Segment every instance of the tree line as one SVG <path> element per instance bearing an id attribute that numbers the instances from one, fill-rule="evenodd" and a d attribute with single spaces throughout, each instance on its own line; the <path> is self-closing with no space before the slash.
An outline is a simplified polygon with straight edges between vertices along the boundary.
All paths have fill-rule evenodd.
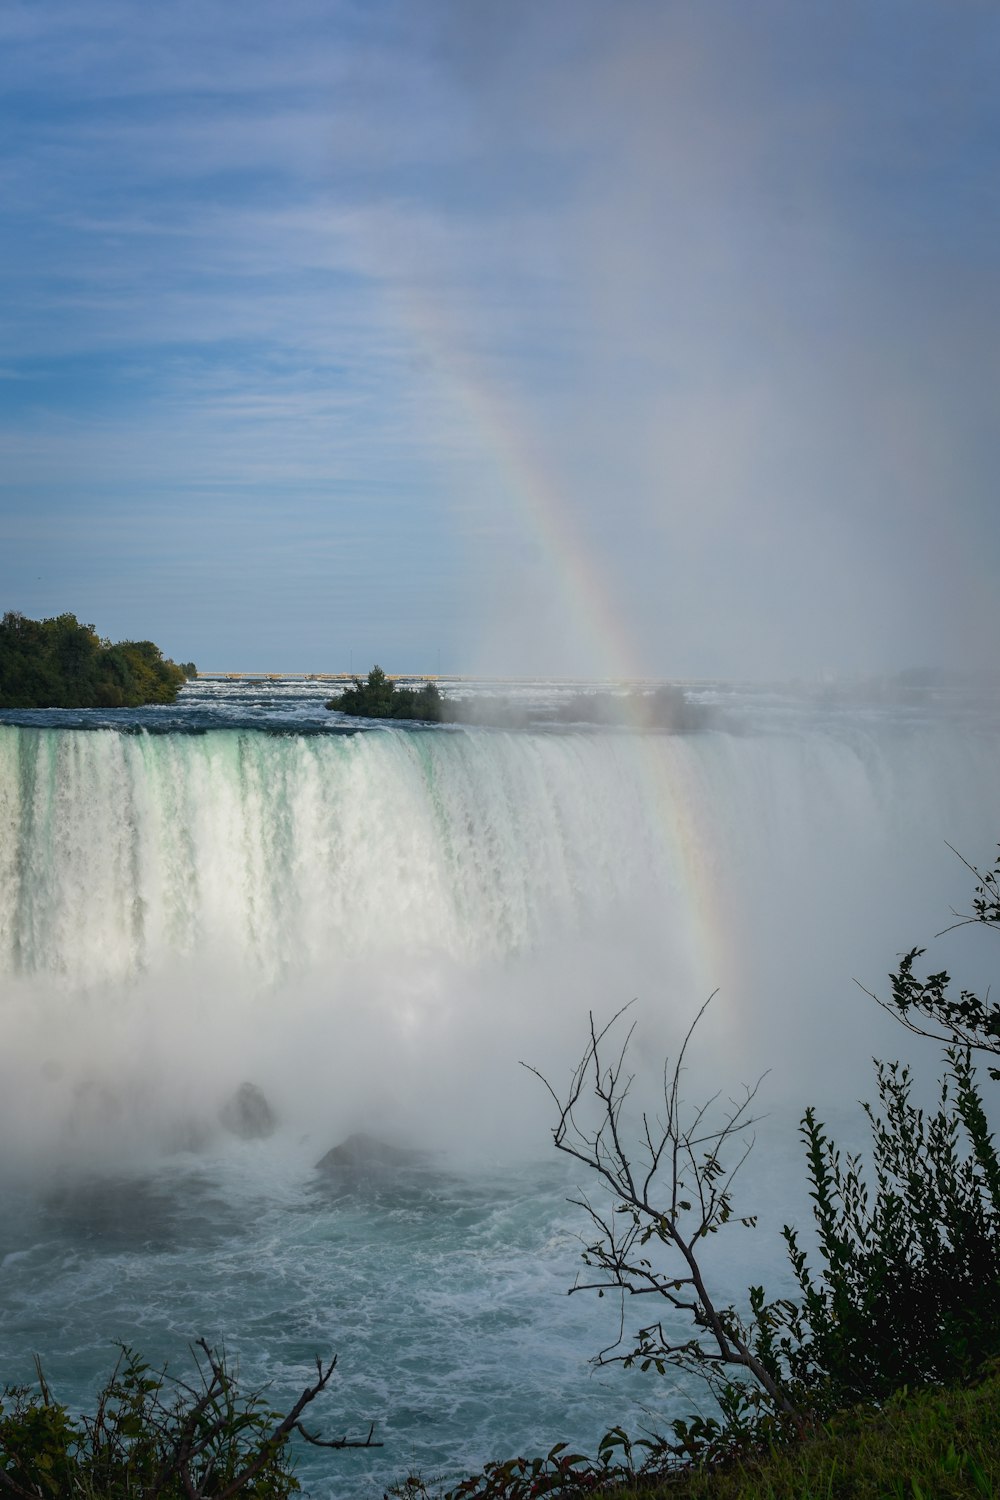
<path id="1" fill-rule="evenodd" d="M 93 625 L 80 623 L 72 612 L 36 621 L 16 611 L 7 611 L 0 621 L 0 708 L 123 708 L 172 703 L 184 682 L 197 674 L 194 663 L 177 664 L 164 656 L 160 648 L 149 640 L 113 642 L 98 635 Z"/>

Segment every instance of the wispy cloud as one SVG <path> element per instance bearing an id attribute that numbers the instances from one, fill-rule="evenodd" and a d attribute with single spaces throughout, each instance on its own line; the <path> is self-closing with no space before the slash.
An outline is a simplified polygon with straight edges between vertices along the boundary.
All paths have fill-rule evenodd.
<path id="1" fill-rule="evenodd" d="M 427 4 L 179 2 L 165 7 L 49 0 L 5 6 L 0 18 L 5 236 L 0 409 L 4 513 L 64 516 L 82 504 L 108 555 L 132 506 L 128 572 L 162 612 L 179 577 L 156 572 L 165 516 L 200 516 L 200 535 L 231 526 L 230 499 L 242 495 L 248 515 L 238 547 L 212 553 L 219 597 L 231 590 L 262 659 L 268 645 L 247 596 L 248 559 L 270 557 L 293 632 L 309 640 L 308 613 L 296 613 L 294 576 L 303 554 L 283 544 L 282 513 L 308 518 L 309 556 L 323 559 L 344 630 L 413 610 L 402 633 L 414 654 L 481 641 L 491 661 L 514 669 L 587 670 L 582 646 L 548 603 L 559 558 L 541 552 L 489 404 L 539 461 L 651 670 L 692 673 L 872 668 L 985 654 L 1000 545 L 994 498 L 1000 379 L 1000 118 L 995 88 L 1000 26 L 990 8 L 929 1 L 817 12 L 780 0 L 678 4 L 432 0 Z M 26 538 L 16 561 L 0 561 L 0 587 L 28 609 L 37 561 Z M 510 600 L 546 626 L 514 650 Z M 59 576 L 91 595 L 92 556 Z M 383 580 L 366 601 L 357 577 Z"/>

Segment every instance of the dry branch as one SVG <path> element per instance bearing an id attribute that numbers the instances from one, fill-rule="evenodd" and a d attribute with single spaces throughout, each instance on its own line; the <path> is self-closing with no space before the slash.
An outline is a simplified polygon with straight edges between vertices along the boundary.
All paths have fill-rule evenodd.
<path id="1" fill-rule="evenodd" d="M 597 1362 L 696 1370 L 710 1379 L 720 1368 L 733 1367 L 752 1377 L 776 1411 L 795 1418 L 796 1407 L 754 1350 L 751 1333 L 733 1308 L 718 1305 L 705 1278 L 700 1257 L 702 1242 L 733 1218 L 733 1180 L 752 1148 L 753 1104 L 762 1079 L 731 1101 L 718 1119 L 718 1093 L 700 1106 L 688 1108 L 681 1091 L 688 1049 L 711 996 L 687 1030 L 674 1065 L 664 1064 L 662 1113 L 641 1113 L 635 1145 L 627 1141 L 622 1117 L 635 1079 L 625 1066 L 636 1023 L 630 1024 L 620 1045 L 612 1046 L 612 1034 L 630 1006 L 623 1007 L 600 1030 L 590 1014 L 588 1043 L 562 1097 L 536 1068 L 523 1064 L 540 1079 L 556 1106 L 557 1116 L 552 1132 L 555 1147 L 595 1171 L 613 1198 L 611 1212 L 602 1211 L 584 1194 L 572 1201 L 585 1210 L 597 1235 L 583 1252 L 584 1265 L 599 1272 L 594 1279 L 578 1278 L 570 1291 L 618 1291 L 622 1298 L 620 1338 L 597 1356 Z M 632 1347 L 623 1349 L 625 1297 L 654 1296 L 691 1321 L 695 1331 L 691 1337 L 675 1338 L 659 1319 L 639 1329 Z M 738 1222 L 751 1227 L 753 1216 L 742 1216 Z"/>

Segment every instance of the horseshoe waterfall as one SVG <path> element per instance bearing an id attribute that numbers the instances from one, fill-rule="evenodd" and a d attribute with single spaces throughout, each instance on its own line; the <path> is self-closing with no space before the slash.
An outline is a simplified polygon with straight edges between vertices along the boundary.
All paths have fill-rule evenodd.
<path id="1" fill-rule="evenodd" d="M 84 1402 L 119 1338 L 162 1361 L 202 1333 L 237 1350 L 245 1373 L 293 1392 L 315 1353 L 339 1353 L 336 1426 L 375 1421 L 386 1448 L 337 1458 L 336 1482 L 302 1459 L 315 1494 L 374 1491 L 386 1479 L 565 1440 L 591 1448 L 610 1421 L 670 1400 L 660 1384 L 587 1369 L 609 1332 L 603 1305 L 564 1296 L 579 1263 L 580 1218 L 567 1202 L 579 1180 L 550 1150 L 551 1101 L 521 1060 L 560 1082 L 580 1056 L 588 1023 L 635 999 L 637 1094 L 649 1086 L 710 992 L 692 1085 L 727 1089 L 764 1071 L 776 1142 L 746 1179 L 764 1221 L 745 1256 L 781 1259 L 767 1220 L 800 1209 L 795 1113 L 813 1099 L 836 1111 L 865 1093 L 869 1056 L 903 1050 L 903 1037 L 855 982 L 878 991 L 900 951 L 931 938 L 970 895 L 968 872 L 947 845 L 974 863 L 990 862 L 1000 830 L 1000 728 L 980 704 L 889 708 L 731 693 L 700 731 L 678 736 L 631 728 L 367 728 L 351 733 L 289 690 L 280 714 L 203 687 L 200 717 L 12 715 L 0 728 L 0 1215 L 0 1322 L 11 1378 L 30 1378 L 32 1351 L 43 1353 L 49 1379 Z M 406 1181 L 355 1181 L 335 1192 L 315 1172 L 322 1154 L 355 1131 L 421 1153 Z M 986 972 L 989 954 L 954 933 L 934 949 L 970 982 Z M 231 1101 L 250 1084 L 276 1125 L 267 1135 L 232 1129 Z M 723 1269 L 742 1285 L 744 1262 Z"/>

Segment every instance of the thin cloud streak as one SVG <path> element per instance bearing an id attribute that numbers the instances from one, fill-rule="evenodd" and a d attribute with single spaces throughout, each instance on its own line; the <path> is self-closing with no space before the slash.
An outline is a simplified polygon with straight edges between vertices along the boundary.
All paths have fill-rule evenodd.
<path id="1" fill-rule="evenodd" d="M 164 513 L 185 521 L 195 492 L 208 530 L 215 496 L 242 494 L 261 556 L 270 550 L 288 643 L 309 657 L 312 619 L 292 584 L 302 556 L 281 544 L 285 516 L 312 515 L 309 547 L 327 561 L 340 628 L 383 639 L 379 610 L 411 609 L 390 664 L 419 667 L 443 644 L 456 665 L 585 673 L 588 650 L 552 599 L 562 560 L 532 521 L 533 496 L 506 461 L 505 440 L 533 453 L 646 671 L 688 675 L 883 670 L 920 662 L 986 664 L 1000 543 L 993 496 L 1000 361 L 998 24 L 988 12 L 929 3 L 805 16 L 799 7 L 622 3 L 364 5 L 175 6 L 150 14 L 116 4 L 43 4 L 4 10 L 9 156 L 0 166 L 11 229 L 2 263 L 9 297 L 0 314 L 6 372 L 0 402 L 4 515 L 39 505 L 54 518 L 82 505 L 111 550 L 123 503 L 135 509 L 128 568 L 151 581 L 144 597 L 167 619 L 171 593 L 155 566 Z M 269 646 L 235 557 L 214 553 L 215 590 L 232 600 L 263 669 Z M 44 569 L 26 550 L 17 568 L 0 561 L 3 599 L 33 609 L 26 576 Z M 218 611 L 187 615 L 182 655 L 199 655 L 199 617 L 211 643 Z M 84 558 L 67 586 L 95 598 Z M 503 409 L 508 437 L 474 414 Z M 387 580 L 366 599 L 358 575 Z"/>

